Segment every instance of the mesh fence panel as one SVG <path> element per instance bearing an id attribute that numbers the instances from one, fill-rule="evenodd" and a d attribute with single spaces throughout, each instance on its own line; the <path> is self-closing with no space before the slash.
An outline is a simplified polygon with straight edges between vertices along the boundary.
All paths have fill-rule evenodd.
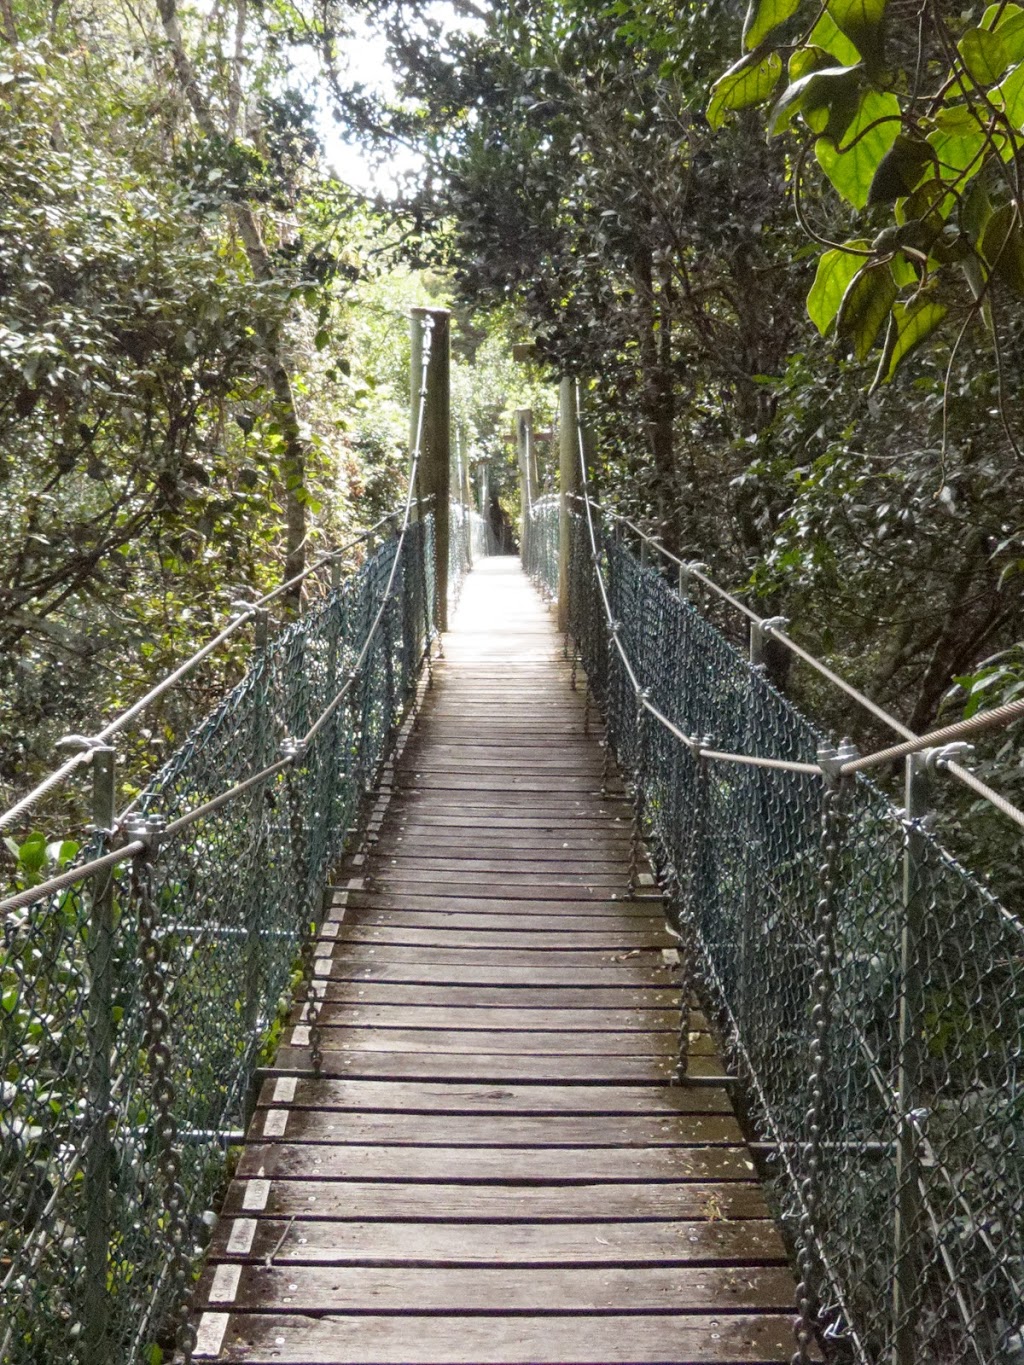
<path id="1" fill-rule="evenodd" d="M 0 1172 L 5 1194 L 0 1217 L 0 1355 L 5 1365 L 106 1361 L 127 1365 L 176 1327 L 187 1347 L 189 1292 L 212 1198 L 224 1172 L 224 1141 L 244 1124 L 255 1067 L 272 1049 L 284 999 L 298 985 L 326 879 L 385 756 L 432 636 L 433 532 L 430 518 L 409 526 L 397 565 L 398 539 L 385 542 L 361 569 L 258 651 L 249 672 L 159 772 L 137 803 L 139 816 L 172 822 L 274 763 L 314 723 L 352 674 L 396 568 L 382 619 L 346 699 L 293 762 L 156 845 L 150 854 L 7 914 L 0 949 Z M 77 856 L 82 863 L 103 851 L 98 835 Z"/>
<path id="2" fill-rule="evenodd" d="M 1021 1365 L 1024 1349 L 1024 926 L 938 845 L 921 820 L 909 818 L 863 776 L 830 783 L 822 773 L 759 768 L 700 757 L 699 746 L 683 743 L 642 706 L 614 641 L 617 634 L 643 695 L 679 730 L 709 749 L 798 763 L 816 763 L 825 739 L 710 622 L 653 569 L 598 525 L 598 558 L 613 625 L 602 602 L 586 522 L 575 517 L 572 531 L 570 625 L 588 680 L 605 713 L 610 741 L 635 790 L 686 945 L 685 971 L 700 985 L 745 1085 L 752 1126 L 769 1145 L 770 1189 L 801 1269 L 799 1331 L 808 1350 L 813 1330 L 835 1361 Z M 536 577 L 547 581 L 537 536 L 532 545 Z"/>
<path id="3" fill-rule="evenodd" d="M 545 495 L 533 504 L 524 518 L 523 550 L 522 557 L 525 570 L 545 597 L 551 599 L 557 598 L 559 569 L 559 499 L 557 495 Z"/>

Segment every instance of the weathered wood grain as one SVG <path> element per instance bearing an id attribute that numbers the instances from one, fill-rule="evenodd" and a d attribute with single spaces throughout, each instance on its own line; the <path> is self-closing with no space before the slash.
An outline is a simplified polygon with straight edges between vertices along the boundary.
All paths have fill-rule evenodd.
<path id="1" fill-rule="evenodd" d="M 584 725 L 583 703 L 544 610 L 519 575 L 486 563 L 467 585 L 465 603 L 402 755 L 385 769 L 367 841 L 342 867 L 315 950 L 312 978 L 299 993 L 273 1067 L 267 1070 L 201 1282 L 198 1361 L 327 1365 L 780 1365 L 792 1355 L 793 1277 L 722 1078 L 722 1063 L 703 1014 L 687 999 L 688 1084 L 675 1084 L 680 1020 L 678 946 L 654 883 L 628 894 L 632 810 L 616 774 L 606 792 L 598 715 Z"/>

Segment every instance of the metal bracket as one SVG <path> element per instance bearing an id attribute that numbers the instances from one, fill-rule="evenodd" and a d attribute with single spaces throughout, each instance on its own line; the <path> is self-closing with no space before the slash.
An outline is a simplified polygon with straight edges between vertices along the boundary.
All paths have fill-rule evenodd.
<path id="1" fill-rule="evenodd" d="M 70 749 L 80 751 L 87 751 L 91 753 L 114 753 L 114 747 L 97 738 L 74 734 L 69 734 L 59 739 L 54 746 L 58 749 Z"/>
<path id="2" fill-rule="evenodd" d="M 128 842 L 141 841 L 145 846 L 145 862 L 153 862 L 159 852 L 167 824 L 166 818 L 158 815 L 148 816 L 135 814 L 128 817 L 122 829 Z"/>
<path id="3" fill-rule="evenodd" d="M 765 643 L 775 630 L 783 630 L 789 623 L 789 619 L 783 616 L 774 616 L 758 621 L 752 621 L 750 627 L 750 641 L 749 645 L 750 665 L 755 668 L 763 668 L 764 664 L 763 656 Z"/>
<path id="4" fill-rule="evenodd" d="M 921 751 L 926 770 L 931 774 L 945 770 L 950 762 L 964 763 L 972 761 L 976 751 L 974 745 L 963 742 L 956 742 L 944 746 Z"/>
<path id="5" fill-rule="evenodd" d="M 818 749 L 817 760 L 827 786 L 831 789 L 837 788 L 841 780 L 843 767 L 860 756 L 858 748 L 848 737 L 844 737 L 838 748 L 823 746 Z"/>

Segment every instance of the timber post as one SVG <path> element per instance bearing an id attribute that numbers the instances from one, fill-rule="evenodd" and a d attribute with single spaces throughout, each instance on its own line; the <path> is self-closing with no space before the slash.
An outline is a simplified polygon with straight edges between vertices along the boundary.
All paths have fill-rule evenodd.
<path id="1" fill-rule="evenodd" d="M 567 376 L 562 378 L 560 386 L 559 425 L 559 564 L 557 606 L 557 627 L 563 634 L 569 629 L 570 609 L 571 512 L 571 500 L 581 491 L 581 480 L 578 441 L 578 411 L 575 379 Z"/>
<path id="2" fill-rule="evenodd" d="M 536 495 L 533 474 L 534 468 L 533 445 L 533 414 L 530 408 L 520 408 L 515 411 L 515 432 L 520 479 L 520 493 L 522 529 L 521 538 L 522 561 L 527 568 L 531 567 L 529 546 L 531 509 Z"/>
<path id="3" fill-rule="evenodd" d="M 450 315 L 449 310 L 417 307 L 410 311 L 411 360 L 410 377 L 411 450 L 415 450 L 417 434 L 423 426 L 416 489 L 420 502 L 431 499 L 434 519 L 435 569 L 435 620 L 439 633 L 448 630 L 448 581 L 450 534 L 451 435 L 450 430 Z M 427 371 L 424 383 L 423 358 L 425 349 L 428 355 Z M 428 330 L 431 336 L 425 348 L 424 337 Z M 420 403 L 424 406 L 420 423 Z"/>

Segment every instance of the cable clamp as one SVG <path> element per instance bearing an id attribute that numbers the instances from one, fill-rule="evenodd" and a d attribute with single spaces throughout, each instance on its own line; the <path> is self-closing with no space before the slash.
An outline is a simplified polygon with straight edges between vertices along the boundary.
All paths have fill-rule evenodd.
<path id="1" fill-rule="evenodd" d="M 280 747 L 280 752 L 283 758 L 290 761 L 295 761 L 302 757 L 305 751 L 306 746 L 304 741 L 286 736 L 281 742 Z"/>
<path id="2" fill-rule="evenodd" d="M 145 847 L 145 862 L 152 862 L 156 858 L 163 840 L 167 824 L 166 818 L 160 815 L 144 816 L 137 813 L 129 816 L 122 829 L 127 842 L 141 842 Z"/>
<path id="3" fill-rule="evenodd" d="M 790 618 L 780 615 L 776 615 L 759 621 L 759 628 L 764 636 L 769 636 L 775 631 L 783 631 L 790 625 Z"/>
<path id="4" fill-rule="evenodd" d="M 248 616 L 256 613 L 259 608 L 259 604 L 242 598 L 234 599 L 230 602 L 231 620 L 241 620 Z"/>
<path id="5" fill-rule="evenodd" d="M 78 734 L 69 734 L 59 739 L 54 746 L 58 749 L 70 749 L 91 754 L 100 753 L 115 753 L 113 746 L 98 738 L 85 736 Z"/>
<path id="6" fill-rule="evenodd" d="M 860 757 L 858 747 L 845 736 L 838 747 L 826 746 L 819 747 L 816 757 L 827 785 L 831 788 L 838 787 L 844 766 Z"/>
<path id="7" fill-rule="evenodd" d="M 974 757 L 976 750 L 974 745 L 964 742 L 955 742 L 941 747 L 924 750 L 922 756 L 926 770 L 930 773 L 946 770 L 950 762 L 965 763 L 970 762 Z"/>

